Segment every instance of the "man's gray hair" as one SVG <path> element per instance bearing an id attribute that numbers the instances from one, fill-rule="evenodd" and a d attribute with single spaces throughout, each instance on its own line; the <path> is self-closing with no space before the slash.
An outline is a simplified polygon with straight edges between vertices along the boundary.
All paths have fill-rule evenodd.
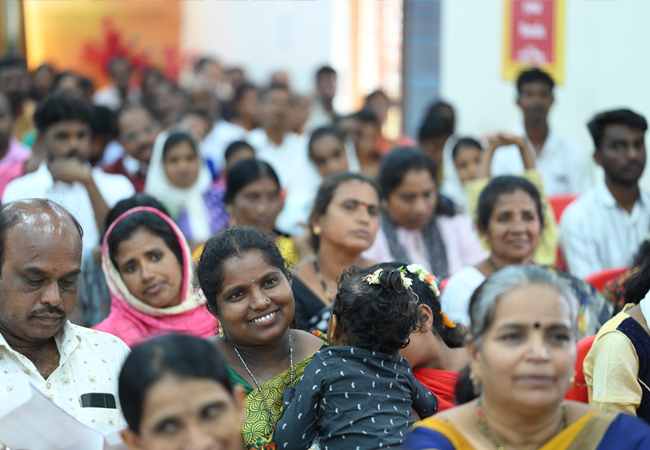
<path id="1" fill-rule="evenodd" d="M 532 265 L 513 265 L 502 269 L 489 276 L 476 290 L 472 296 L 469 307 L 469 314 L 471 322 L 470 330 L 471 340 L 479 346 L 488 328 L 492 324 L 497 303 L 502 296 L 522 286 L 533 285 L 546 286 L 557 290 L 567 302 L 571 313 L 572 329 L 575 333 L 575 326 L 578 313 L 578 302 L 570 285 L 548 269 Z M 532 297 L 530 301 L 536 301 Z"/>

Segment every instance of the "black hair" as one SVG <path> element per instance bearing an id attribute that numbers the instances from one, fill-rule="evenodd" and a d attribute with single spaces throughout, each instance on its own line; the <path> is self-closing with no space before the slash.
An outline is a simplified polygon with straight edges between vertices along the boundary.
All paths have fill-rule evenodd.
<path id="1" fill-rule="evenodd" d="M 70 77 L 75 78 L 77 82 L 77 86 L 79 86 L 80 76 L 73 71 L 64 71 L 56 74 L 54 78 L 53 86 L 54 90 L 58 88 L 63 79 Z"/>
<path id="2" fill-rule="evenodd" d="M 454 121 L 447 115 L 437 110 L 435 110 L 426 115 L 420 126 L 418 133 L 418 142 L 424 142 L 436 139 L 447 138 L 453 134 L 454 130 Z"/>
<path id="3" fill-rule="evenodd" d="M 127 357 L 121 369 L 118 385 L 120 402 L 129 429 L 136 434 L 140 433 L 143 410 L 149 390 L 159 381 L 167 375 L 172 375 L 182 379 L 203 379 L 215 381 L 224 387 L 229 393 L 233 392 L 225 362 L 215 347 L 207 341 L 191 336 L 175 334 L 169 334 L 162 336 L 156 337 L 136 346 Z"/>
<path id="4" fill-rule="evenodd" d="M 245 141 L 240 140 L 233 142 L 227 146 L 224 154 L 224 158 L 226 162 L 234 155 L 238 152 L 243 149 L 251 149 L 255 153 L 254 149 L 249 143 Z"/>
<path id="5" fill-rule="evenodd" d="M 383 97 L 386 101 L 390 102 L 390 99 L 385 91 L 381 89 L 377 89 L 366 96 L 365 99 L 364 105 L 368 105 L 372 97 L 379 96 Z"/>
<path id="6" fill-rule="evenodd" d="M 104 106 L 94 105 L 93 108 L 93 113 L 92 120 L 90 125 L 93 135 L 102 134 L 113 136 L 116 134 L 115 114 L 108 108 Z"/>
<path id="7" fill-rule="evenodd" d="M 196 270 L 198 282 L 206 298 L 207 305 L 212 314 L 217 314 L 219 310 L 217 299 L 222 290 L 222 285 L 224 281 L 224 264 L 231 258 L 244 256 L 247 252 L 258 251 L 266 262 L 280 270 L 290 281 L 291 275 L 286 262 L 275 243 L 275 238 L 273 234 L 264 232 L 252 226 L 236 226 L 229 229 L 223 229 L 206 242 L 200 257 Z"/>
<path id="8" fill-rule="evenodd" d="M 157 200 L 155 198 L 145 194 L 139 193 L 131 197 L 119 201 L 107 214 L 104 224 L 106 231 L 115 220 L 124 213 L 134 208 L 148 206 L 156 209 L 168 216 L 168 212 L 164 206 Z M 103 235 L 99 242 L 103 242 Z"/>
<path id="9" fill-rule="evenodd" d="M 173 148 L 179 144 L 185 142 L 189 143 L 192 148 L 198 157 L 198 151 L 197 146 L 193 138 L 187 133 L 183 131 L 174 131 L 168 135 L 168 136 L 165 140 L 163 147 L 163 153 L 162 155 L 163 161 L 169 150 Z"/>
<path id="10" fill-rule="evenodd" d="M 235 93 L 233 99 L 233 103 L 237 103 L 237 102 L 241 101 L 245 94 L 247 92 L 251 90 L 257 91 L 257 87 L 251 83 L 245 82 L 236 88 Z"/>
<path id="11" fill-rule="evenodd" d="M 212 126 L 212 119 L 208 113 L 205 110 L 192 108 L 184 110 L 178 117 L 177 122 L 182 121 L 186 117 L 191 116 L 195 116 L 199 117 L 209 123 L 210 126 Z"/>
<path id="12" fill-rule="evenodd" d="M 4 262 L 7 231 L 17 224 L 23 215 L 24 210 L 17 204 L 24 203 L 21 201 L 7 203 L 0 205 L 0 276 Z M 29 205 L 35 205 L 42 210 L 50 212 L 62 212 L 68 216 L 74 224 L 79 234 L 81 239 L 83 239 L 83 228 L 74 216 L 69 211 L 58 204 L 50 200 L 37 198 L 29 200 Z"/>
<path id="13" fill-rule="evenodd" d="M 56 73 L 55 69 L 54 68 L 51 64 L 47 63 L 43 63 L 37 67 L 34 71 L 33 74 L 35 74 L 43 70 L 49 71 L 51 74 L 55 75 Z"/>
<path id="14" fill-rule="evenodd" d="M 150 116 L 153 121 L 157 121 L 157 115 L 147 104 L 135 101 L 127 101 L 122 104 L 120 108 L 116 111 L 115 116 L 116 124 L 118 124 L 118 132 L 119 130 L 119 123 L 122 116 L 128 112 L 139 109 L 143 110 Z M 173 85 L 169 84 L 173 89 Z"/>
<path id="15" fill-rule="evenodd" d="M 308 148 L 309 158 L 312 159 L 312 148 L 314 144 L 324 136 L 333 136 L 340 141 L 341 145 L 344 146 L 344 138 L 341 132 L 337 128 L 333 127 L 320 127 L 313 131 L 310 137 L 308 144 Z"/>
<path id="16" fill-rule="evenodd" d="M 15 55 L 7 55 L 0 58 L 0 72 L 6 68 L 12 67 L 19 67 L 27 70 L 27 64 L 25 58 Z"/>
<path id="17" fill-rule="evenodd" d="M 194 68 L 195 72 L 200 72 L 203 68 L 205 66 L 212 63 L 217 64 L 219 64 L 217 60 L 211 57 L 204 56 L 197 59 L 195 63 Z"/>
<path id="18" fill-rule="evenodd" d="M 596 150 L 600 150 L 606 127 L 612 125 L 624 125 L 634 130 L 647 131 L 648 125 L 646 119 L 642 116 L 628 109 L 620 109 L 604 112 L 596 115 L 588 122 L 587 126 L 593 140 L 594 144 Z"/>
<path id="19" fill-rule="evenodd" d="M 520 95 L 524 85 L 535 82 L 540 82 L 544 83 L 548 85 L 551 91 L 553 90 L 555 84 L 553 79 L 548 73 L 536 68 L 535 68 L 521 72 L 517 80 L 517 90 Z"/>
<path id="20" fill-rule="evenodd" d="M 336 77 L 336 72 L 332 67 L 328 66 L 322 66 L 317 70 L 316 74 L 316 78 L 317 82 L 322 76 L 327 75 L 335 75 Z"/>
<path id="21" fill-rule="evenodd" d="M 248 185 L 264 178 L 270 178 L 277 183 L 279 190 L 281 187 L 279 179 L 275 171 L 268 163 L 254 159 L 246 159 L 238 162 L 233 166 L 227 176 L 227 185 L 226 192 L 224 196 L 224 201 L 227 205 L 232 204 L 237 194 Z"/>
<path id="22" fill-rule="evenodd" d="M 358 120 L 360 124 L 371 124 L 380 127 L 381 125 L 378 118 L 377 114 L 373 111 L 366 109 L 362 109 L 351 116 Z"/>
<path id="23" fill-rule="evenodd" d="M 473 383 L 470 377 L 471 369 L 469 365 L 463 368 L 459 373 L 455 388 L 455 396 L 457 405 L 465 404 L 477 398 L 478 394 L 475 390 Z"/>
<path id="24" fill-rule="evenodd" d="M 625 303 L 632 303 L 639 304 L 645 297 L 650 290 L 650 253 L 647 251 L 650 250 L 650 245 L 647 240 L 641 246 L 639 253 L 635 259 L 641 259 L 641 263 L 636 267 L 639 267 L 639 272 L 628 279 L 623 285 L 625 296 Z M 641 258 L 641 251 L 646 250 L 642 260 Z"/>
<path id="25" fill-rule="evenodd" d="M 376 192 L 378 197 L 381 198 L 380 190 L 376 182 L 365 175 L 360 173 L 340 172 L 328 176 L 321 184 L 316 195 L 310 216 L 311 218 L 317 215 L 321 216 L 325 215 L 330 204 L 337 190 L 341 184 L 351 181 L 359 181 L 370 185 Z M 314 249 L 318 251 L 320 239 L 319 236 L 312 233 L 311 244 Z"/>
<path id="26" fill-rule="evenodd" d="M 465 137 L 458 140 L 454 146 L 452 150 L 452 158 L 455 160 L 460 150 L 466 148 L 476 148 L 480 151 L 482 151 L 482 146 L 478 141 L 474 139 L 469 137 Z"/>
<path id="27" fill-rule="evenodd" d="M 496 203 L 502 195 L 513 193 L 517 191 L 523 191 L 531 197 L 535 204 L 541 227 L 543 227 L 544 223 L 543 207 L 540 194 L 536 187 L 529 181 L 524 178 L 516 176 L 506 175 L 493 178 L 490 181 L 480 194 L 476 212 L 478 223 L 486 232 Z"/>
<path id="28" fill-rule="evenodd" d="M 176 257 L 181 267 L 183 267 L 183 253 L 179 239 L 170 224 L 157 214 L 150 211 L 137 211 L 121 219 L 114 227 L 108 236 L 107 243 L 111 260 L 115 267 L 119 270 L 116 258 L 117 258 L 119 244 L 124 241 L 130 239 L 139 229 L 144 229 L 161 238 Z"/>
<path id="29" fill-rule="evenodd" d="M 332 302 L 332 314 L 337 316 L 337 328 L 343 335 L 343 340 L 345 344 L 367 350 L 380 352 L 390 356 L 395 356 L 399 350 L 406 347 L 410 341 L 410 335 L 421 328 L 422 318 L 413 291 L 404 286 L 400 270 L 382 271 L 378 277 L 378 284 L 371 284 L 363 278 L 372 275 L 381 268 L 380 264 L 363 269 L 353 266 L 344 272 L 338 284 L 338 291 Z"/>
<path id="30" fill-rule="evenodd" d="M 405 268 L 410 264 L 401 262 L 388 262 L 377 265 L 387 271 L 394 270 L 401 268 L 406 270 L 405 275 L 413 281 L 411 288 L 418 298 L 418 303 L 428 306 L 431 310 L 433 315 L 432 331 L 443 340 L 446 345 L 451 348 L 459 348 L 464 346 L 465 340 L 465 335 L 461 332 L 459 327 L 454 328 L 450 328 L 443 325 L 443 318 L 440 298 L 431 288 L 431 286 L 419 279 L 419 276 L 410 272 Z M 438 280 L 435 281 L 439 285 Z"/>
<path id="31" fill-rule="evenodd" d="M 269 96 L 272 91 L 281 91 L 286 92 L 290 97 L 290 92 L 289 87 L 285 85 L 280 83 L 273 83 L 261 91 L 259 97 L 259 103 L 265 103 Z"/>
<path id="32" fill-rule="evenodd" d="M 79 87 L 82 91 L 93 92 L 94 90 L 94 84 L 92 80 L 90 78 L 81 76 L 80 75 L 78 83 Z"/>
<path id="33" fill-rule="evenodd" d="M 381 189 L 382 198 L 388 200 L 389 195 L 401 184 L 408 173 L 412 171 L 418 171 L 423 170 L 428 171 L 437 188 L 437 178 L 438 168 L 435 162 L 432 158 L 417 147 L 398 147 L 393 149 L 387 154 L 382 159 L 378 176 L 378 182 Z M 440 194 L 438 189 L 437 197 L 438 197 L 435 214 L 437 215 L 454 216 L 454 211 L 444 202 L 440 201 Z"/>
<path id="34" fill-rule="evenodd" d="M 82 122 L 90 127 L 92 122 L 93 112 L 92 106 L 87 102 L 67 92 L 56 92 L 45 97 L 39 104 L 34 114 L 34 121 L 39 132 L 43 133 L 51 126 L 57 123 L 70 120 Z"/>

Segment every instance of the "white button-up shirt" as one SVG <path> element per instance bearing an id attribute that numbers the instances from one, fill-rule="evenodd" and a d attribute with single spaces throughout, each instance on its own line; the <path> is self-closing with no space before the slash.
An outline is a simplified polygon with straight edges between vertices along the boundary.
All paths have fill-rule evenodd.
<path id="1" fill-rule="evenodd" d="M 91 201 L 85 186 L 81 182 L 67 183 L 58 181 L 54 182 L 45 162 L 40 165 L 37 171 L 23 176 L 10 182 L 5 189 L 2 200 L 3 203 L 30 198 L 39 198 L 48 199 L 59 204 L 72 213 L 82 226 L 84 232 L 83 239 L 83 248 L 92 248 L 99 243 L 100 235 Z M 92 168 L 92 176 L 94 181 L 108 207 L 111 208 L 120 200 L 131 197 L 135 194 L 135 190 L 131 182 L 125 176 L 118 174 L 108 174 L 97 168 Z"/>
<path id="2" fill-rule="evenodd" d="M 282 187 L 286 192 L 285 205 L 276 222 L 276 227 L 281 231 L 287 233 L 301 233 L 301 229 L 295 227 L 296 222 L 307 222 L 315 195 L 320 184 L 321 178 L 314 166 L 309 160 L 308 155 L 307 140 L 293 132 L 284 133 L 282 144 L 278 145 L 269 138 L 264 129 L 256 129 L 248 133 L 247 140 L 255 149 L 257 159 L 267 162 L 276 171 Z"/>
<path id="3" fill-rule="evenodd" d="M 640 196 L 630 213 L 621 207 L 614 198 L 603 180 L 566 208 L 562 216 L 560 227 L 560 234 L 563 256 L 569 270 L 574 276 L 583 277 L 608 268 L 629 266 L 639 247 L 648 236 L 650 229 L 650 192 L 640 188 Z"/>
<path id="4" fill-rule="evenodd" d="M 30 359 L 10 347 L 0 333 L 0 400 L 17 386 L 29 381 L 48 398 L 79 421 L 104 434 L 124 428 L 126 424 L 121 412 L 118 395 L 118 380 L 122 364 L 130 349 L 118 338 L 109 334 L 73 325 L 68 321 L 54 337 L 60 356 L 58 368 L 45 380 Z M 81 406 L 81 396 L 87 393 L 101 393 L 114 395 L 117 409 L 84 407 Z"/>
<path id="5" fill-rule="evenodd" d="M 593 184 L 594 163 L 591 156 L 580 145 L 550 129 L 539 156 L 535 152 L 534 147 L 526 135 L 524 130 L 520 128 L 514 131 L 518 134 L 524 136 L 535 159 L 535 166 L 542 178 L 546 195 L 567 194 L 580 194 L 586 192 Z M 496 150 L 491 163 L 491 173 L 493 177 L 501 175 L 521 175 L 525 169 L 519 148 L 511 145 L 500 148 Z"/>

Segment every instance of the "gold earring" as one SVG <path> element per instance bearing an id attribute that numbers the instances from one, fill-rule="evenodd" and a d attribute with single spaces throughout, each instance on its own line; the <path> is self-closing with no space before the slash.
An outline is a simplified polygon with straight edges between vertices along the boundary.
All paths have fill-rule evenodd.
<path id="1" fill-rule="evenodd" d="M 470 370 L 469 377 L 472 383 L 473 387 L 473 391 L 474 395 L 478 396 L 480 393 L 480 380 L 479 378 L 474 371 L 473 367 L 470 366 Z"/>
<path id="2" fill-rule="evenodd" d="M 323 229 L 319 226 L 315 226 L 314 228 L 313 226 L 313 234 L 317 236 L 321 234 L 322 230 Z"/>

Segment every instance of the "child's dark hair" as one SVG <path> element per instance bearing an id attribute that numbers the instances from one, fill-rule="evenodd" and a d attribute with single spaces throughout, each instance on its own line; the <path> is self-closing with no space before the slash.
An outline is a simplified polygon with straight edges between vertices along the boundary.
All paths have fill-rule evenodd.
<path id="1" fill-rule="evenodd" d="M 332 314 L 337 316 L 337 328 L 343 335 L 343 341 L 348 345 L 383 353 L 392 357 L 401 349 L 409 345 L 410 335 L 421 328 L 422 318 L 415 296 L 411 290 L 404 286 L 400 272 L 396 270 L 382 270 L 378 277 L 379 284 L 371 284 L 363 280 L 367 276 L 371 276 L 381 268 L 380 264 L 363 269 L 353 266 L 344 272 L 338 284 L 339 289 L 332 303 Z"/>
<path id="2" fill-rule="evenodd" d="M 451 348 L 459 348 L 464 346 L 465 340 L 465 335 L 459 329 L 459 327 L 451 328 L 444 325 L 440 299 L 432 289 L 430 285 L 420 280 L 417 275 L 406 270 L 405 275 L 413 281 L 411 288 L 418 298 L 418 303 L 423 304 L 429 307 L 433 314 L 432 331 L 443 340 L 446 345 Z M 400 268 L 405 268 L 410 264 L 397 262 L 388 262 L 377 265 L 387 271 L 396 270 Z"/>
<path id="3" fill-rule="evenodd" d="M 480 143 L 476 140 L 472 138 L 466 137 L 467 138 L 462 138 L 457 141 L 452 150 L 452 158 L 455 160 L 457 156 L 461 149 L 468 148 L 475 148 L 482 152 L 482 147 Z"/>

